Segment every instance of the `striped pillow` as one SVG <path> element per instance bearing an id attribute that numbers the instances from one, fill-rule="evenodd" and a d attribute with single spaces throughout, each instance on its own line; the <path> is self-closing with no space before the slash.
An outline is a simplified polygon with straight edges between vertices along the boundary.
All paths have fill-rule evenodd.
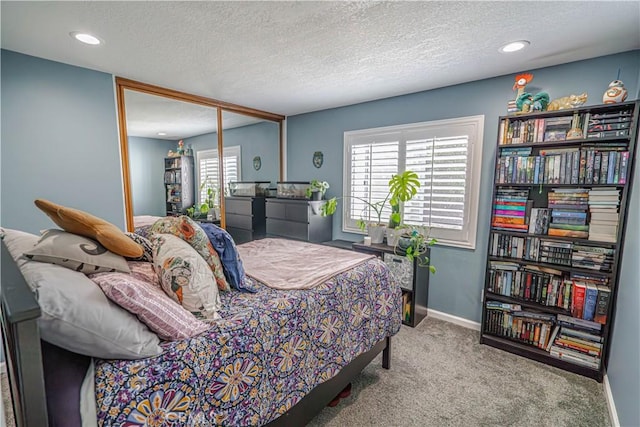
<path id="1" fill-rule="evenodd" d="M 163 340 L 179 340 L 189 338 L 199 334 L 210 328 L 210 325 L 199 320 L 191 313 L 170 298 L 159 288 L 150 283 L 139 279 L 130 274 L 114 272 L 93 274 L 88 277 L 98 285 L 109 299 L 126 310 L 134 314 Z"/>

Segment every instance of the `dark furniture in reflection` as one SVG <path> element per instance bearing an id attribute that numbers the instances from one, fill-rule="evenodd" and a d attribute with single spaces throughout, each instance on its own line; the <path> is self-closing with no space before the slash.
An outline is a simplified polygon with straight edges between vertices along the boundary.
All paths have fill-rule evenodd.
<path id="1" fill-rule="evenodd" d="M 333 216 L 322 216 L 318 213 L 314 213 L 310 201 L 306 200 L 285 199 L 279 198 L 271 198 L 266 200 L 266 232 L 268 236 L 283 237 L 317 243 L 327 241 L 332 239 L 332 220 Z"/>
<path id="2" fill-rule="evenodd" d="M 265 215 L 265 197 L 237 197 L 229 196 L 225 198 L 225 211 L 226 229 L 232 236 L 236 244 L 240 244 L 259 239 L 264 238 L 266 230 Z"/>

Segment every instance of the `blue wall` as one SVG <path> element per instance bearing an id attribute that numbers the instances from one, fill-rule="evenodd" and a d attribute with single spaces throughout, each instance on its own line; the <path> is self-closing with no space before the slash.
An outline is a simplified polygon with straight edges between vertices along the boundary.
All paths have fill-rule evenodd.
<path id="1" fill-rule="evenodd" d="M 485 114 L 484 140 L 476 250 L 469 250 L 440 246 L 432 249 L 432 261 L 439 271 L 430 278 L 429 308 L 478 322 L 481 316 L 480 298 L 483 286 L 490 214 L 490 204 L 498 120 L 498 116 L 506 114 L 507 101 L 515 96 L 512 90 L 514 74 L 459 85 L 333 109 L 287 117 L 287 176 L 289 180 L 324 179 L 331 184 L 327 197 L 342 195 L 343 135 L 345 131 L 475 115 Z M 638 387 L 638 311 L 640 303 L 637 241 L 639 211 L 636 193 L 629 216 L 630 224 L 627 245 L 633 247 L 625 251 L 619 301 L 617 315 L 622 319 L 617 322 L 611 354 L 610 379 L 620 419 L 626 421 L 628 425 L 639 425 L 637 403 L 640 399 Z M 547 91 L 552 99 L 571 94 L 589 93 L 587 105 L 600 104 L 609 82 L 615 79 L 619 68 L 631 99 L 637 96 L 640 71 L 640 50 L 531 71 L 535 79 L 526 87 L 529 92 Z M 361 240 L 361 236 L 342 232 L 341 214 L 334 217 L 334 239 Z M 323 151 L 325 161 L 321 169 L 312 168 L 313 151 Z M 636 172 L 636 186 L 640 184 Z"/>
<path id="2" fill-rule="evenodd" d="M 505 114 L 507 102 L 515 95 L 512 90 L 514 74 L 480 81 L 344 107 L 289 117 L 287 132 L 287 175 L 289 180 L 323 179 L 328 181 L 331 187 L 327 193 L 328 197 L 342 194 L 343 135 L 345 131 L 475 115 L 485 115 L 483 155 L 476 250 L 469 250 L 440 246 L 432 250 L 432 262 L 439 270 L 430 280 L 429 308 L 479 322 L 481 314 L 480 298 L 483 282 L 490 215 L 490 205 L 498 116 Z M 616 77 L 618 68 L 622 69 L 621 78 L 631 94 L 636 93 L 640 51 L 636 51 L 532 71 L 535 80 L 527 87 L 528 91 L 545 90 L 554 98 L 574 93 L 589 92 L 588 104 L 599 104 L 608 83 Z M 334 239 L 360 240 L 361 236 L 342 232 L 342 219 L 340 213 L 334 217 Z M 319 170 L 311 166 L 314 151 L 323 151 L 325 162 Z"/>
<path id="3" fill-rule="evenodd" d="M 279 169 L 279 135 L 278 124 L 274 122 L 264 122 L 256 124 L 225 130 L 223 134 L 224 147 L 241 146 L 241 156 L 242 160 L 241 169 L 243 181 L 271 181 L 274 186 L 278 179 Z M 194 152 L 194 157 L 197 151 L 215 149 L 217 148 L 217 133 L 210 133 L 184 139 L 185 146 L 191 146 Z M 260 170 L 256 171 L 253 166 L 253 159 L 256 155 L 261 157 L 262 165 Z"/>
<path id="4" fill-rule="evenodd" d="M 166 197 L 164 183 L 164 160 L 169 150 L 175 150 L 177 142 L 153 138 L 133 137 L 129 136 L 128 142 L 132 198 L 134 215 L 166 216 Z"/>
<path id="5" fill-rule="evenodd" d="M 54 226 L 53 222 L 33 204 L 35 198 L 45 198 L 57 203 L 86 210 L 124 229 L 124 207 L 113 77 L 107 74 L 8 51 L 1 50 L 1 152 L 1 217 L 3 226 L 33 232 Z"/>
<path id="6" fill-rule="evenodd" d="M 124 213 L 113 82 L 110 75 L 3 50 L 1 54 L 2 115 L 1 176 L 1 222 L 3 226 L 34 232 L 53 225 L 33 204 L 33 198 L 42 197 L 94 213 L 124 228 Z M 476 251 L 442 247 L 433 248 L 433 261 L 440 271 L 431 278 L 429 306 L 434 309 L 476 321 L 480 319 L 480 299 L 488 233 L 491 184 L 498 116 L 505 113 L 506 102 L 512 97 L 513 75 L 292 117 L 288 118 L 288 180 L 324 179 L 330 182 L 329 196 L 342 193 L 343 131 L 480 114 L 485 114 L 485 128 L 477 245 Z M 633 195 L 622 267 L 617 310 L 617 320 L 612 342 L 609 377 L 620 420 L 623 425 L 640 425 L 638 378 L 638 316 L 640 296 L 638 262 L 640 168 L 636 167 Z M 616 77 L 618 67 L 622 69 L 621 78 L 631 94 L 637 94 L 640 71 L 640 50 L 533 71 L 536 79 L 528 86 L 529 91 L 546 90 L 554 98 L 572 93 L 589 92 L 589 104 L 598 104 L 607 84 Z M 361 239 L 358 235 L 342 234 L 339 214 L 334 220 L 334 238 Z M 321 169 L 312 168 L 313 151 L 323 151 L 326 159 Z M 214 137 L 208 149 L 218 145 Z M 264 156 L 263 169 L 269 163 Z M 253 170 L 250 164 L 242 170 Z"/>

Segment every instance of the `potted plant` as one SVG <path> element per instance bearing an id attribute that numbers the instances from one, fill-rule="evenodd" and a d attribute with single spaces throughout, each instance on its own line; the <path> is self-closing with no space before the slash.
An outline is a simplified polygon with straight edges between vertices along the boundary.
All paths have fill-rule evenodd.
<path id="1" fill-rule="evenodd" d="M 382 243 L 383 241 L 387 225 L 382 222 L 383 210 L 388 202 L 392 209 L 390 224 L 394 226 L 400 223 L 400 204 L 409 200 L 416 194 L 420 184 L 417 173 L 408 170 L 396 175 L 393 175 L 388 184 L 389 188 L 387 194 L 383 200 L 373 203 L 358 197 L 353 197 L 362 201 L 374 212 L 377 217 L 377 221 L 366 221 L 362 218 L 357 221 L 358 227 L 363 231 L 367 230 L 372 239 L 372 243 Z M 337 197 L 328 200 L 321 210 L 322 215 L 332 215 L 337 210 Z"/>
<path id="2" fill-rule="evenodd" d="M 319 181 L 315 179 L 311 181 L 310 186 L 306 190 L 306 195 L 309 199 L 314 201 L 318 201 L 322 200 L 323 196 L 330 187 L 327 181 Z"/>
<path id="3" fill-rule="evenodd" d="M 430 246 L 433 246 L 438 240 L 429 237 L 429 228 L 425 226 L 409 225 L 403 224 L 396 228 L 400 233 L 397 243 L 394 247 L 394 253 L 398 254 L 398 248 L 402 251 L 406 257 L 411 261 L 418 258 L 418 266 L 422 267 L 429 266 L 430 272 L 435 274 L 436 270 L 435 266 L 429 264 L 429 256 L 422 256 L 428 252 Z"/>
<path id="4" fill-rule="evenodd" d="M 206 197 L 199 206 L 195 205 L 186 209 L 187 215 L 194 219 L 205 218 L 210 216 L 214 219 L 218 217 L 216 210 L 216 189 L 213 181 L 208 175 L 198 188 L 201 190 L 206 190 Z"/>

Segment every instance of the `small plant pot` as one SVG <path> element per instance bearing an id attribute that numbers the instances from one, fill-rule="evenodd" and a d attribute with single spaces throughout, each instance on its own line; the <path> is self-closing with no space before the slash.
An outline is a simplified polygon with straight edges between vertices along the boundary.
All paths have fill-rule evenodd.
<path id="1" fill-rule="evenodd" d="M 383 243 L 386 229 L 386 225 L 378 224 L 368 224 L 368 234 L 371 238 L 372 244 L 378 244 Z"/>
<path id="2" fill-rule="evenodd" d="M 322 193 L 319 191 L 313 191 L 311 194 L 311 200 L 314 201 L 321 201 L 322 199 Z"/>
<path id="3" fill-rule="evenodd" d="M 314 215 L 318 215 L 321 213 L 322 201 L 311 200 L 309 203 L 311 207 L 312 212 Z"/>
<path id="4" fill-rule="evenodd" d="M 401 231 L 396 229 L 389 228 L 388 227 L 386 231 L 387 237 L 387 245 L 393 247 L 395 247 L 398 243 L 399 239 L 401 235 Z"/>

